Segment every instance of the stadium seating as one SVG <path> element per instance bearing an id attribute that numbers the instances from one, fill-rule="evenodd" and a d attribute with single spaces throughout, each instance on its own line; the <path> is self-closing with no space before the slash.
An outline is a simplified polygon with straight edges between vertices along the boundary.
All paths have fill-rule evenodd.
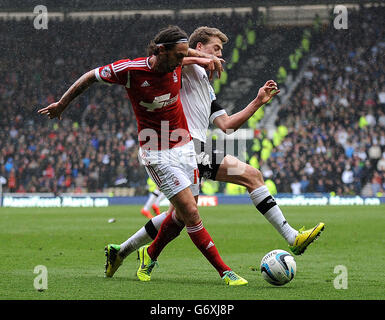
<path id="1" fill-rule="evenodd" d="M 385 154 L 385 132 L 383 124 L 379 124 L 379 118 L 383 116 L 384 106 L 379 99 L 384 92 L 385 72 L 385 62 L 383 58 L 385 53 L 384 8 L 363 8 L 358 12 L 351 12 L 349 16 L 349 31 L 334 29 L 332 23 L 324 32 L 315 35 L 318 41 L 313 41 L 309 59 L 302 79 L 288 101 L 281 101 L 276 124 L 287 126 L 289 132 L 285 139 L 272 150 L 272 156 L 266 161 L 265 166 L 271 169 L 278 191 L 292 193 L 291 182 L 297 181 L 303 184 L 302 192 L 326 192 L 339 195 L 351 195 L 358 194 L 374 196 L 384 194 L 385 172 L 376 165 Z"/>
<path id="2" fill-rule="evenodd" d="M 385 44 L 384 7 L 363 9 L 349 15 L 349 33 L 329 27 L 316 34 L 313 29 L 308 43 L 302 41 L 306 27 L 272 28 L 262 25 L 256 13 L 241 16 L 215 15 L 157 18 L 136 17 L 126 18 L 50 21 L 48 30 L 35 30 L 30 20 L 0 21 L 0 67 L 3 76 L 0 87 L 0 176 L 6 177 L 5 192 L 120 192 L 116 190 L 123 187 L 122 194 L 138 195 L 146 193 L 146 173 L 137 160 L 136 122 L 123 88 L 96 85 L 79 97 L 65 113 L 63 121 L 50 121 L 35 114 L 39 108 L 57 100 L 74 81 L 86 71 L 122 58 L 144 56 L 148 42 L 161 26 L 177 24 L 189 33 L 200 25 L 219 26 L 231 39 L 225 47 L 226 72 L 224 78 L 214 84 L 218 99 L 230 114 L 238 111 L 254 98 L 259 87 L 267 80 L 280 78 L 281 86 L 285 89 L 286 74 L 303 78 L 285 102 L 277 98 L 279 108 L 275 125 L 285 133 L 270 139 L 263 129 L 258 131 L 255 140 L 248 150 L 249 157 L 276 186 L 278 192 L 292 193 L 291 183 L 301 183 L 300 192 L 332 192 L 336 194 L 355 194 L 374 195 L 384 191 L 385 123 L 385 89 L 384 58 Z M 258 118 L 244 126 L 257 129 L 261 117 L 270 118 L 262 112 Z M 302 55 L 297 69 L 304 68 L 301 74 L 292 68 L 297 53 Z M 272 145 L 268 153 L 264 152 L 263 143 Z M 295 51 L 301 46 L 307 50 Z"/>
<path id="3" fill-rule="evenodd" d="M 84 73 L 94 68 L 124 58 L 133 58 L 146 55 L 146 48 L 148 43 L 160 28 L 172 24 L 180 25 L 188 34 L 201 25 L 219 26 L 231 38 L 228 46 L 232 48 L 236 35 L 243 30 L 243 16 L 214 15 L 200 17 L 190 16 L 179 18 L 163 17 L 151 18 L 138 16 L 123 18 L 75 20 L 71 19 L 58 20 L 50 19 L 48 29 L 44 30 L 35 30 L 30 19 L 0 21 L 0 38 L 2 42 L 0 49 L 0 68 L 4 75 L 0 85 L 0 176 L 4 176 L 8 181 L 3 190 L 7 192 L 56 192 L 109 192 L 111 188 L 127 188 L 129 194 L 146 194 L 146 171 L 138 164 L 137 155 L 138 147 L 136 135 L 136 123 L 129 101 L 123 88 L 95 85 L 73 102 L 70 109 L 66 110 L 62 121 L 49 121 L 35 113 L 38 109 L 58 100 L 71 84 Z M 224 59 L 230 58 L 225 54 Z"/>

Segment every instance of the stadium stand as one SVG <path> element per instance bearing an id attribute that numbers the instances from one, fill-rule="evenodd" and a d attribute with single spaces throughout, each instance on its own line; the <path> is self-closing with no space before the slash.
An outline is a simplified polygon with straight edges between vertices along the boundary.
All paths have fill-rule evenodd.
<path id="1" fill-rule="evenodd" d="M 7 183 L 4 187 L 4 192 L 76 192 L 111 192 L 114 187 L 126 188 L 125 195 L 146 193 L 146 173 L 137 160 L 136 122 L 123 88 L 117 87 L 105 87 L 96 85 L 76 100 L 60 122 L 56 121 L 49 122 L 36 114 L 37 109 L 56 101 L 75 80 L 88 70 L 123 58 L 145 56 L 148 42 L 157 32 L 160 27 L 170 24 L 179 24 L 189 33 L 201 25 L 223 25 L 221 28 L 232 40 L 242 27 L 240 17 L 221 15 L 211 15 L 201 18 L 193 16 L 187 17 L 181 21 L 174 18 L 135 17 L 123 19 L 74 20 L 70 19 L 50 21 L 48 30 L 35 30 L 30 19 L 0 21 L 0 38 L 3 44 L 0 49 L 0 63 L 4 78 L 0 85 L 0 103 L 1 107 L 0 128 L 0 176 L 7 178 Z"/>
<path id="2" fill-rule="evenodd" d="M 385 133 L 383 123 L 384 106 L 383 101 L 385 74 L 385 56 L 384 7 L 379 8 L 363 8 L 359 11 L 352 11 L 349 15 L 349 30 L 335 30 L 332 25 L 317 36 L 317 40 L 311 50 L 303 78 L 289 99 L 281 104 L 276 122 L 276 126 L 283 125 L 289 129 L 286 138 L 274 147 L 269 158 L 264 165 L 273 172 L 272 179 L 276 182 L 278 191 L 292 193 L 291 184 L 295 181 L 300 183 L 302 192 L 325 192 L 341 195 L 350 195 L 359 194 L 375 196 L 384 192 L 385 173 L 379 164 L 380 159 L 385 157 Z"/>
<path id="3" fill-rule="evenodd" d="M 54 101 L 83 73 L 93 68 L 122 58 L 143 56 L 148 41 L 162 25 L 177 24 L 189 32 L 201 25 L 218 26 L 231 38 L 224 51 L 226 66 L 224 78 L 214 83 L 218 99 L 229 113 L 234 113 L 249 102 L 267 79 L 278 79 L 285 93 L 294 78 L 300 81 L 285 100 L 277 99 L 279 108 L 275 125 L 277 135 L 269 136 L 261 125 L 261 117 L 268 118 L 270 114 L 261 112 L 244 126 L 255 130 L 255 136 L 247 151 L 250 164 L 260 168 L 268 180 L 274 182 L 279 193 L 316 192 L 374 195 L 384 192 L 385 176 L 385 68 L 383 59 L 385 48 L 384 8 L 365 8 L 349 16 L 349 31 L 321 28 L 318 34 L 307 27 L 266 27 L 256 12 L 246 14 L 189 16 L 182 17 L 151 17 L 151 24 L 146 17 L 77 20 L 69 19 L 50 21 L 48 30 L 33 30 L 30 19 L 7 21 L 0 21 L 0 67 L 3 77 L 0 87 L 0 175 L 7 178 L 4 192 L 107 192 L 122 195 L 141 195 L 146 193 L 146 173 L 137 161 L 136 123 L 123 88 L 95 86 L 76 100 L 60 122 L 48 122 L 37 115 L 36 110 Z"/>

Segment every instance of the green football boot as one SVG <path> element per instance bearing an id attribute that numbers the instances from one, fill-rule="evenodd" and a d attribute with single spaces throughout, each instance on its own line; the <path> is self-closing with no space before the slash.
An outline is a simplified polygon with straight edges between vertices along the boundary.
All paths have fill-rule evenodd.
<path id="1" fill-rule="evenodd" d="M 296 255 L 301 255 L 312 242 L 318 238 L 325 227 L 325 223 L 319 222 L 314 228 L 306 230 L 304 230 L 304 226 L 300 229 L 296 238 L 293 245 L 289 247 L 292 252 Z"/>
<path id="2" fill-rule="evenodd" d="M 155 265 L 157 265 L 157 261 L 151 259 L 147 252 L 147 247 L 148 249 L 149 245 L 145 245 L 138 249 L 138 259 L 140 263 L 139 267 L 137 271 L 137 276 L 140 281 L 150 281 L 151 279 L 151 273 Z"/>
<path id="3" fill-rule="evenodd" d="M 233 286 L 239 286 L 248 284 L 248 281 L 245 279 L 241 277 L 231 270 L 227 271 L 225 271 L 223 277 L 221 278 L 225 281 L 226 285 Z"/>
<path id="4" fill-rule="evenodd" d="M 118 253 L 120 249 L 120 245 L 114 244 L 108 244 L 105 248 L 106 263 L 105 266 L 105 277 L 112 277 L 117 270 L 123 262 L 123 260 L 119 255 Z"/>

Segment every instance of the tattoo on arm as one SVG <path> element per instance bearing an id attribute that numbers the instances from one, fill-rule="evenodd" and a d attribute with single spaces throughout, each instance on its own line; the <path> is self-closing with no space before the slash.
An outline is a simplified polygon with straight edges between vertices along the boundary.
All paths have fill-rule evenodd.
<path id="1" fill-rule="evenodd" d="M 78 79 L 64 94 L 60 100 L 63 104 L 64 105 L 66 106 L 73 100 L 82 93 L 88 88 L 95 82 L 97 81 L 96 78 L 93 73 L 95 71 L 90 71 L 85 74 Z"/>

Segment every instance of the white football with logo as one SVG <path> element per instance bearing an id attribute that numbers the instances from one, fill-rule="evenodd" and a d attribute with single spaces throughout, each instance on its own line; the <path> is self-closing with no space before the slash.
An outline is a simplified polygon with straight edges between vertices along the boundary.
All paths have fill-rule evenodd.
<path id="1" fill-rule="evenodd" d="M 296 273 L 296 263 L 293 256 L 289 253 L 285 251 L 280 249 L 276 249 L 271 251 L 264 256 L 261 261 L 260 268 L 262 276 L 267 282 L 273 285 L 277 286 L 281 286 L 291 281 L 294 277 Z"/>

